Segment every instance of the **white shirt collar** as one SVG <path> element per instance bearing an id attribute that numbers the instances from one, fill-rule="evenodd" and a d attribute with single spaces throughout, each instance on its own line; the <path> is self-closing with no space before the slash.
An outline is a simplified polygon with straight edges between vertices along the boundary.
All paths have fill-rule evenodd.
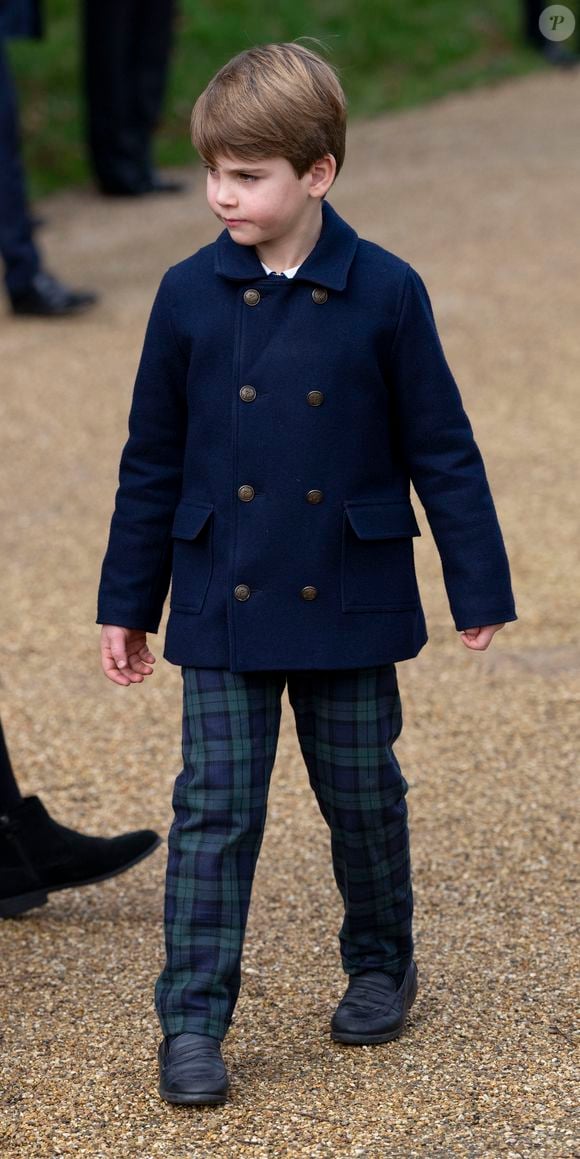
<path id="1" fill-rule="evenodd" d="M 295 275 L 300 266 L 296 265 L 298 266 L 282 271 L 286 277 L 291 278 Z M 265 263 L 261 262 L 261 263 L 267 275 L 273 272 Z"/>

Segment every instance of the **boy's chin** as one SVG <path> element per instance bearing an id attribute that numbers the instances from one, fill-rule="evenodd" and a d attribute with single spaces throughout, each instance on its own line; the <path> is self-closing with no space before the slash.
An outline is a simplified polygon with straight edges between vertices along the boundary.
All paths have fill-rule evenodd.
<path id="1" fill-rule="evenodd" d="M 257 238 L 253 237 L 243 236 L 241 230 L 225 226 L 230 237 L 235 243 L 244 246 L 252 246 L 256 244 Z"/>

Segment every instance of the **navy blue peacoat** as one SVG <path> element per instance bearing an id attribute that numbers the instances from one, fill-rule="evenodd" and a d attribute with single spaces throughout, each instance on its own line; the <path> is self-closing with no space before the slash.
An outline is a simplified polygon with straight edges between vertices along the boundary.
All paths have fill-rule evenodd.
<path id="1" fill-rule="evenodd" d="M 236 245 L 225 229 L 213 243 L 166 271 L 154 300 L 136 380 L 99 593 L 97 621 L 156 632 L 171 581 L 171 596 L 164 657 L 173 664 L 228 668 L 232 671 L 352 668 L 394 662 L 415 656 L 428 639 L 414 566 L 413 540 L 420 532 L 409 496 L 411 480 L 423 506 L 440 555 L 451 610 L 457 630 L 516 619 L 507 557 L 482 459 L 441 345 L 425 283 L 409 262 L 361 237 L 324 201 L 322 231 L 314 248 L 291 280 L 267 279 L 254 247 Z"/>

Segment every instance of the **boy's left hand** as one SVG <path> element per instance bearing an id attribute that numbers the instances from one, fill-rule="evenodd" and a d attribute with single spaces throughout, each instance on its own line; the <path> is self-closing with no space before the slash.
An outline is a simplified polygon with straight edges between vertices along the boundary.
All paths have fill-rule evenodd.
<path id="1" fill-rule="evenodd" d="M 477 627 L 466 629 L 461 632 L 461 639 L 465 646 L 472 650 L 478 650 L 482 651 L 486 649 L 492 641 L 494 634 L 504 627 L 505 623 Z"/>

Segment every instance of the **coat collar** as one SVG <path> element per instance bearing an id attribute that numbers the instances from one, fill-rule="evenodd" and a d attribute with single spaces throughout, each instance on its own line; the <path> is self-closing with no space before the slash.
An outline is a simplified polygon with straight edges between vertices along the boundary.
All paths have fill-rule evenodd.
<path id="1" fill-rule="evenodd" d="M 293 281 L 304 280 L 335 290 L 345 290 L 348 273 L 358 242 L 358 234 L 324 199 L 322 203 L 322 228 L 316 245 L 294 275 Z M 266 276 L 254 246 L 243 246 L 232 240 L 226 228 L 215 241 L 215 272 L 231 280 L 248 281 Z"/>

